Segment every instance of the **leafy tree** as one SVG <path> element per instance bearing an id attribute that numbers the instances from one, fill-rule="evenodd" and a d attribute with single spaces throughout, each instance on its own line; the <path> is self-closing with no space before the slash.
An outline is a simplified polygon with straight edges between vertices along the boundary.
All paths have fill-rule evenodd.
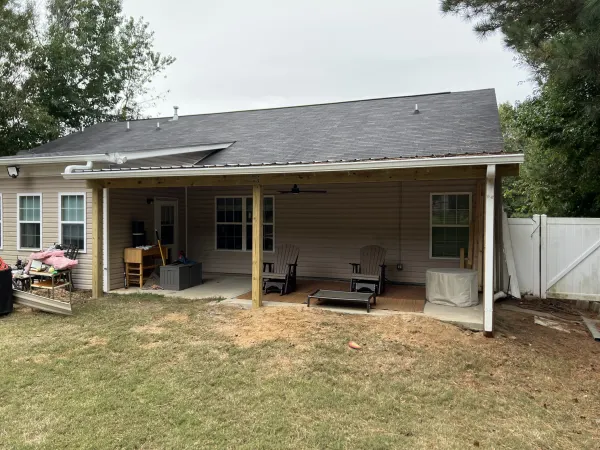
<path id="1" fill-rule="evenodd" d="M 122 0 L 48 0 L 44 11 L 45 19 L 36 23 L 34 7 L 17 0 L 0 0 L 3 7 L 0 28 L 0 41 L 8 43 L 4 46 L 0 43 L 0 60 L 3 80 L 11 80 L 8 86 L 2 86 L 8 100 L 0 105 L 0 152 L 7 154 L 33 147 L 51 139 L 97 122 L 141 117 L 143 109 L 157 98 L 151 88 L 152 80 L 174 62 L 174 58 L 153 51 L 153 34 L 142 19 L 126 18 L 122 12 Z"/>
<path id="2" fill-rule="evenodd" d="M 57 136 L 57 129 L 53 119 L 31 99 L 25 85 L 30 73 L 29 62 L 34 43 L 33 28 L 33 9 L 27 5 L 20 5 L 11 0 L 0 0 L 0 151 L 0 155 L 9 154 L 21 148 L 25 148 Z"/>
<path id="3" fill-rule="evenodd" d="M 531 200 L 529 187 L 524 177 L 525 166 L 522 166 L 520 177 L 507 177 L 503 179 L 503 186 L 504 208 L 508 215 L 514 217 L 526 217 L 534 213 Z M 505 151 L 513 153 L 522 153 L 526 151 L 526 147 L 532 147 L 532 142 L 526 138 L 523 132 L 519 127 L 516 108 L 509 103 L 504 103 L 499 106 L 499 113 L 504 141 Z"/>
<path id="4" fill-rule="evenodd" d="M 442 12 L 457 14 L 475 22 L 474 30 L 483 36 L 496 31 L 502 32 L 507 46 L 519 54 L 522 61 L 532 69 L 539 86 L 533 96 L 514 108 L 501 104 L 500 111 L 507 150 L 525 151 L 526 161 L 521 172 L 520 180 L 508 180 L 505 184 L 504 195 L 509 212 L 516 215 L 535 213 L 571 216 L 600 216 L 600 182 L 598 177 L 600 162 L 600 0 L 442 0 Z"/>

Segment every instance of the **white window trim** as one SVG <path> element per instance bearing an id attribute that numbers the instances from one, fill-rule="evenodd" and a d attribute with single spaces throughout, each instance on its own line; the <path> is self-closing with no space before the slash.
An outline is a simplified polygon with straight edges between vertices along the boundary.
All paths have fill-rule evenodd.
<path id="1" fill-rule="evenodd" d="M 44 248 L 43 239 L 43 197 L 42 193 L 18 193 L 17 196 L 16 212 L 17 226 L 17 250 L 22 251 L 39 251 Z M 40 218 L 39 222 L 40 226 L 40 248 L 26 248 L 21 246 L 20 225 L 22 223 L 38 223 L 36 220 L 35 222 L 29 221 L 20 221 L 20 197 L 27 197 L 30 196 L 40 196 Z"/>
<path id="2" fill-rule="evenodd" d="M 432 200 L 434 195 L 469 195 L 469 225 L 434 225 L 437 227 L 449 227 L 453 228 L 457 227 L 470 228 L 472 220 L 472 192 L 430 192 L 429 203 L 430 216 L 429 231 L 429 259 L 436 260 L 446 260 L 459 261 L 461 257 L 434 257 L 432 252 L 433 250 L 433 227 L 434 227 L 432 218 L 433 214 L 433 209 Z"/>
<path id="3" fill-rule="evenodd" d="M 214 247 L 216 251 L 223 252 L 237 252 L 250 253 L 253 251 L 245 248 L 246 247 L 247 233 L 247 225 L 251 225 L 246 220 L 246 198 L 253 198 L 252 196 L 244 195 L 224 195 L 222 196 L 215 196 L 213 213 L 214 211 L 214 217 L 213 224 L 215 225 L 214 232 Z M 242 215 L 243 221 L 241 222 L 242 228 L 242 240 L 243 246 L 241 250 L 233 249 L 219 249 L 217 239 L 217 224 L 241 224 L 238 222 L 217 222 L 217 199 L 240 198 L 242 199 Z M 276 208 L 275 203 L 275 195 L 264 195 L 263 198 L 273 198 L 273 222 L 265 224 L 263 220 L 263 225 L 273 225 L 273 250 L 263 250 L 264 253 L 275 253 L 276 241 L 275 232 L 276 228 L 275 221 L 275 212 Z"/>
<path id="4" fill-rule="evenodd" d="M 82 224 L 78 221 L 62 221 L 62 196 L 83 196 L 84 214 L 84 218 L 83 222 L 84 228 L 83 235 L 84 245 L 82 249 L 79 249 L 79 253 L 83 254 L 87 253 L 87 197 L 85 192 L 58 192 L 58 243 L 62 245 L 62 224 Z"/>
<path id="5" fill-rule="evenodd" d="M 3 218 L 4 211 L 3 198 L 2 193 L 0 193 L 0 250 L 2 250 L 4 245 L 4 240 L 3 227 L 4 223 Z"/>

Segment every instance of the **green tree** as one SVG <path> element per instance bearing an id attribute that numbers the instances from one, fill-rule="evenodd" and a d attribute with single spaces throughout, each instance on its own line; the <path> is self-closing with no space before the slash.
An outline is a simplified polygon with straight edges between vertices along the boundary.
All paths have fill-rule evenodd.
<path id="1" fill-rule="evenodd" d="M 144 20 L 125 17 L 122 11 L 122 0 L 48 0 L 44 11 L 39 12 L 46 20 L 35 21 L 35 8 L 17 0 L 0 0 L 3 6 L 0 31 L 0 48 L 0 63 L 7 62 L 1 66 L 2 78 L 11 81 L 2 91 L 10 101 L 0 103 L 0 152 L 6 154 L 33 147 L 56 137 L 102 121 L 141 117 L 144 109 L 157 98 L 151 87 L 152 80 L 174 62 L 174 58 L 153 51 L 153 34 Z"/>
<path id="2" fill-rule="evenodd" d="M 31 98 L 27 90 L 26 85 L 30 72 L 30 57 L 34 46 L 33 23 L 34 12 L 31 6 L 19 4 L 11 0 L 0 0 L 0 151 L 0 155 L 9 154 L 21 148 L 26 148 L 57 136 L 57 127 L 52 117 Z"/>
<path id="3" fill-rule="evenodd" d="M 442 0 L 442 12 L 460 15 L 475 22 L 474 28 L 482 37 L 497 30 L 503 34 L 506 45 L 518 53 L 522 61 L 532 69 L 538 86 L 533 96 L 513 108 L 501 104 L 500 112 L 507 149 L 525 151 L 526 159 L 519 181 L 508 180 L 505 186 L 504 195 L 509 212 L 516 214 L 545 213 L 553 215 L 580 216 L 596 216 L 600 215 L 600 86 L 600 0 L 550 0 L 542 2 L 534 0 Z"/>

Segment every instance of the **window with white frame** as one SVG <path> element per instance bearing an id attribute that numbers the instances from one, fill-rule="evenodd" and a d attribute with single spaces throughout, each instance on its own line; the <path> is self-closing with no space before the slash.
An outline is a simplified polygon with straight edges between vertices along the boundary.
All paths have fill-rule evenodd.
<path id="1" fill-rule="evenodd" d="M 216 248 L 219 250 L 227 250 L 252 251 L 252 197 L 216 197 Z M 274 247 L 274 198 L 266 195 L 263 199 L 263 249 L 266 251 L 273 251 Z"/>
<path id="2" fill-rule="evenodd" d="M 18 249 L 28 249 L 37 250 L 41 249 L 42 241 L 42 217 L 41 194 L 18 194 Z"/>
<path id="3" fill-rule="evenodd" d="M 0 249 L 4 248 L 3 247 L 3 200 L 1 192 L 0 194 Z"/>
<path id="4" fill-rule="evenodd" d="M 77 247 L 80 251 L 85 252 L 86 244 L 85 234 L 86 228 L 85 214 L 86 210 L 85 206 L 86 202 L 86 198 L 84 193 L 59 193 L 60 212 L 59 235 L 61 244 L 73 245 Z"/>
<path id="5" fill-rule="evenodd" d="M 470 221 L 471 219 L 471 193 L 436 193 L 431 195 L 431 258 L 458 258 L 460 255 L 460 249 L 464 248 L 465 254 L 468 254 Z"/>

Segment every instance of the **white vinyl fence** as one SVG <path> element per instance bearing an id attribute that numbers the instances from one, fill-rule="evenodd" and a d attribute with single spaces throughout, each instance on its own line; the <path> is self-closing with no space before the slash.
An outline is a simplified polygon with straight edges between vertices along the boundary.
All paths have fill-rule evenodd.
<path id="1" fill-rule="evenodd" d="M 600 219 L 576 218 L 551 218 L 544 215 L 537 215 L 529 219 L 508 219 L 512 247 L 520 291 L 544 298 L 600 301 Z"/>

